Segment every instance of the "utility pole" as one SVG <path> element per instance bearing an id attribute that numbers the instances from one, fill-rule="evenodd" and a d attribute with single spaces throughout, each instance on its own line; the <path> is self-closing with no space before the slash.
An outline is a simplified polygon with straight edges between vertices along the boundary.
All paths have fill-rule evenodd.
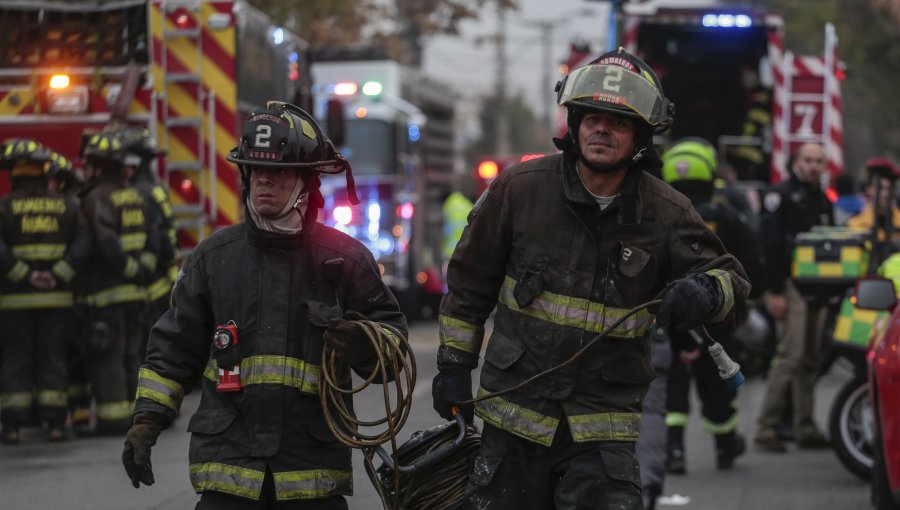
<path id="1" fill-rule="evenodd" d="M 552 48 L 552 33 L 555 23 L 548 21 L 541 21 L 539 25 L 541 32 L 542 54 L 542 70 L 541 87 L 537 90 L 545 92 L 549 95 L 553 88 L 551 84 Z M 545 100 L 543 103 L 544 127 L 552 130 L 553 126 L 553 104 L 549 101 Z"/>
<path id="2" fill-rule="evenodd" d="M 497 66 L 496 88 L 497 96 L 496 141 L 495 153 L 499 155 L 508 155 L 510 150 L 507 91 L 507 69 L 506 46 L 506 7 L 498 0 L 497 13 L 497 32 L 496 36 Z"/>

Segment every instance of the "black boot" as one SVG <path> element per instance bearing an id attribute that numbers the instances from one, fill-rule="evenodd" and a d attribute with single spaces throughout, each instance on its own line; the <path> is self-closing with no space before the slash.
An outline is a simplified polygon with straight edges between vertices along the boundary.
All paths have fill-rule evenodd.
<path id="1" fill-rule="evenodd" d="M 716 444 L 717 468 L 721 470 L 727 470 L 732 468 L 735 458 L 743 454 L 746 448 L 745 441 L 743 436 L 734 432 L 731 432 L 715 436 Z"/>

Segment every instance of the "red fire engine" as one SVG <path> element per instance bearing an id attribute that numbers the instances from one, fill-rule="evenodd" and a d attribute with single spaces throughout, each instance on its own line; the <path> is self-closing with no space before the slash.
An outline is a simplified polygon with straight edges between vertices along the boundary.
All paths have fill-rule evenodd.
<path id="1" fill-rule="evenodd" d="M 307 43 L 244 2 L 229 0 L 157 0 L 112 2 L 0 2 L 0 26 L 4 27 L 4 44 L 0 52 L 0 138 L 31 137 L 75 161 L 83 131 L 103 129 L 111 120 L 146 127 L 156 134 L 160 148 L 167 152 L 158 159 L 158 173 L 169 186 L 183 247 L 194 245 L 215 227 L 238 222 L 241 208 L 240 181 L 237 171 L 224 157 L 236 143 L 243 118 L 248 112 L 272 99 L 293 102 L 311 110 L 311 80 Z"/>

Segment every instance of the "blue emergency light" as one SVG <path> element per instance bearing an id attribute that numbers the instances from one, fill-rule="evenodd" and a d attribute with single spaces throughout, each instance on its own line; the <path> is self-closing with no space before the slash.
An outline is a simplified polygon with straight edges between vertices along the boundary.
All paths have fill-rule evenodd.
<path id="1" fill-rule="evenodd" d="M 410 142 L 415 142 L 419 140 L 421 136 L 420 128 L 415 124 L 410 122 L 408 125 L 408 137 Z"/>

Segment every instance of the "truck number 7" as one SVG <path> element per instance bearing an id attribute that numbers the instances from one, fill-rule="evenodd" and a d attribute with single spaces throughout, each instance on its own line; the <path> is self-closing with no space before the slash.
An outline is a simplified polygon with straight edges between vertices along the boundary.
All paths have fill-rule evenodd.
<path id="1" fill-rule="evenodd" d="M 814 134 L 812 130 L 812 123 L 818 111 L 817 105 L 807 104 L 795 104 L 793 108 L 796 115 L 800 116 L 800 124 L 796 134 L 801 135 L 810 135 Z"/>

